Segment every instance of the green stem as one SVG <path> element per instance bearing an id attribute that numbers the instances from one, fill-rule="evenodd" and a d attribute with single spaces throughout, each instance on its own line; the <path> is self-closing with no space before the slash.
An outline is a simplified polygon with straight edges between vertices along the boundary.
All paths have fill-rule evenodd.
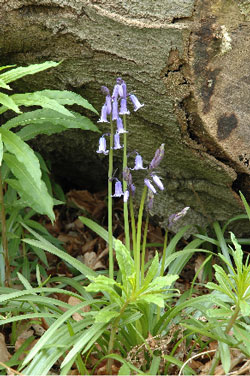
<path id="1" fill-rule="evenodd" d="M 168 229 L 166 229 L 164 240 L 163 249 L 162 261 L 161 265 L 160 276 L 163 276 L 164 272 L 165 263 L 166 259 L 167 246 L 168 236 Z"/>
<path id="2" fill-rule="evenodd" d="M 161 264 L 160 276 L 162 277 L 164 273 L 164 270 L 166 258 L 167 249 L 168 233 L 168 229 L 166 229 L 164 240 L 163 248 L 163 252 Z M 157 309 L 157 321 L 159 321 L 160 317 L 160 313 L 161 309 L 159 306 Z"/>
<path id="3" fill-rule="evenodd" d="M 130 196 L 129 198 L 130 202 L 130 212 L 131 224 L 132 234 L 133 248 L 133 252 L 134 260 L 135 262 L 136 248 L 136 234 L 135 217 L 134 212 L 133 199 L 131 195 Z"/>
<path id="4" fill-rule="evenodd" d="M 136 250 L 135 259 L 136 279 L 136 285 L 137 291 L 140 287 L 140 251 L 141 235 L 142 221 L 144 205 L 147 192 L 147 188 L 145 185 L 143 191 L 142 195 L 141 200 L 138 217 L 137 226 L 137 235 Z"/>
<path id="5" fill-rule="evenodd" d="M 148 229 L 149 219 L 149 215 L 147 211 L 147 213 L 145 227 L 143 237 L 142 251 L 141 266 L 141 285 L 143 285 L 144 278 L 145 258 L 146 245 Z"/>
<path id="6" fill-rule="evenodd" d="M 2 181 L 1 168 L 0 169 L 0 199 L 1 213 L 2 233 L 2 245 L 4 257 L 5 267 L 5 286 L 9 287 L 10 285 L 11 287 L 11 278 L 10 267 L 8 251 L 8 245 L 7 234 L 6 221 L 4 203 L 3 183 Z"/>
<path id="7" fill-rule="evenodd" d="M 118 327 L 119 322 L 126 308 L 131 301 L 131 299 L 128 299 L 121 308 L 119 316 L 116 318 L 112 327 L 109 341 L 108 348 L 108 355 L 110 355 L 113 351 L 115 335 Z M 108 359 L 107 366 L 107 373 L 108 375 L 112 375 L 112 369 L 113 359 Z"/>
<path id="8" fill-rule="evenodd" d="M 237 318 L 240 311 L 240 308 L 239 303 L 236 307 L 234 314 L 231 317 L 230 321 L 229 321 L 225 331 L 226 334 L 228 334 L 233 326 Z M 218 349 L 217 349 L 216 353 L 213 359 L 211 367 L 209 373 L 209 375 L 214 375 L 215 368 L 216 368 L 219 362 L 220 358 L 220 354 Z"/>
<path id="9" fill-rule="evenodd" d="M 112 188 L 113 166 L 113 143 L 114 129 L 113 124 L 111 119 L 110 122 L 111 127 L 110 132 L 110 143 L 109 160 L 108 181 L 108 232 L 109 254 L 109 278 L 113 279 L 114 273 L 114 268 L 113 247 L 113 240 L 112 219 Z"/>
<path id="10" fill-rule="evenodd" d="M 129 228 L 128 209 L 128 203 L 126 202 L 124 202 L 124 222 L 125 240 L 125 244 L 127 249 L 130 250 L 130 232 Z M 124 145 L 123 152 L 123 172 L 127 166 L 127 133 L 124 133 L 123 138 Z M 123 125 L 125 132 L 127 127 L 126 122 L 126 115 L 123 115 Z M 127 183 L 123 178 L 123 190 L 124 194 L 127 188 Z"/>

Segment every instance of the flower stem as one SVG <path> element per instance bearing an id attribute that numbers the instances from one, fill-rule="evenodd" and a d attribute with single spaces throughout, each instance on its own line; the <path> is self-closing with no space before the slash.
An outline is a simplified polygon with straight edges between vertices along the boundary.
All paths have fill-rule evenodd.
<path id="1" fill-rule="evenodd" d="M 164 240 L 163 248 L 163 252 L 161 264 L 160 276 L 162 277 L 164 273 L 164 270 L 166 258 L 167 249 L 168 233 L 168 229 L 166 229 Z M 157 309 L 157 321 L 159 321 L 160 317 L 160 313 L 161 309 L 159 306 Z"/>
<path id="2" fill-rule="evenodd" d="M 113 143 L 114 129 L 113 124 L 111 119 L 110 122 L 110 143 L 109 160 L 108 181 L 108 233 L 109 255 L 109 278 L 113 279 L 114 273 L 114 267 L 113 248 L 113 240 L 112 219 L 112 188 L 113 166 Z"/>
<path id="3" fill-rule="evenodd" d="M 138 217 L 137 226 L 137 235 L 136 250 L 135 259 L 136 279 L 136 288 L 139 289 L 140 287 L 140 251 L 141 235 L 142 221 L 144 205 L 147 192 L 147 188 L 145 185 L 143 191 L 142 195 L 141 200 Z"/>
<path id="4" fill-rule="evenodd" d="M 132 233 L 133 249 L 133 253 L 134 259 L 135 261 L 136 249 L 136 234 L 135 217 L 134 213 L 133 200 L 131 194 L 129 198 L 130 202 L 130 211 L 131 225 Z"/>
<path id="5" fill-rule="evenodd" d="M 165 263 L 166 259 L 167 244 L 168 238 L 168 229 L 166 229 L 164 240 L 163 249 L 162 261 L 161 265 L 160 276 L 163 276 L 164 272 Z"/>
<path id="6" fill-rule="evenodd" d="M 125 240 L 125 244 L 127 249 L 130 250 L 130 232 L 129 228 L 128 209 L 128 203 L 126 202 L 124 202 L 124 222 Z M 123 136 L 124 149 L 123 147 L 123 172 L 127 166 L 127 135 L 126 131 Z M 123 115 L 123 124 L 125 132 L 127 126 L 126 123 L 126 115 Z M 127 188 L 127 183 L 124 178 L 123 181 L 123 190 L 124 194 Z"/>
<path id="7" fill-rule="evenodd" d="M 5 286 L 9 287 L 11 284 L 11 278 L 10 267 L 8 251 L 7 228 L 6 230 L 6 221 L 4 203 L 3 185 L 1 171 L 1 167 L 0 169 L 0 199 L 1 213 L 2 233 L 2 245 L 4 257 L 5 267 Z"/>
<path id="8" fill-rule="evenodd" d="M 146 221 L 144 230 L 143 239 L 142 250 L 141 267 L 141 285 L 143 285 L 144 277 L 145 257 L 146 245 L 148 229 L 149 219 L 149 215 L 147 211 Z"/>
<path id="9" fill-rule="evenodd" d="M 115 319 L 113 326 L 112 326 L 109 340 L 108 349 L 108 355 L 110 355 L 113 351 L 115 335 L 118 327 L 119 322 L 126 308 L 131 301 L 131 299 L 128 299 L 123 305 L 120 311 L 120 312 L 119 316 Z M 112 375 L 112 369 L 113 359 L 108 359 L 107 366 L 107 373 L 108 375 Z"/>

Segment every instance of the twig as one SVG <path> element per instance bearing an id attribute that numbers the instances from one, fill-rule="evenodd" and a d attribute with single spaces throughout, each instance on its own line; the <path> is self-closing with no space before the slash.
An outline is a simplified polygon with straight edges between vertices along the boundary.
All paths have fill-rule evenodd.
<path id="1" fill-rule="evenodd" d="M 0 365 L 2 365 L 5 369 L 6 367 L 7 371 L 11 371 L 13 373 L 17 375 L 24 376 L 25 376 L 25 375 L 15 370 L 8 366 L 4 363 L 0 361 Z"/>
<path id="2" fill-rule="evenodd" d="M 216 349 L 214 349 L 212 350 L 204 351 L 204 352 L 197 354 L 193 356 L 186 361 L 185 362 L 182 366 L 179 372 L 178 376 L 181 376 L 182 372 L 182 371 L 187 364 L 193 359 L 198 357 L 202 355 L 205 355 L 212 352 L 216 352 Z"/>

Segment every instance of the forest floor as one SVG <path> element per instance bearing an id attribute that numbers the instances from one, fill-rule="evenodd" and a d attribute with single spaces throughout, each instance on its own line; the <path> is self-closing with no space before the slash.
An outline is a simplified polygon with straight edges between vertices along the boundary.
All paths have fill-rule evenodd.
<path id="1" fill-rule="evenodd" d="M 78 219 L 79 215 L 86 215 L 105 227 L 107 222 L 106 192 L 92 194 L 87 191 L 80 191 L 72 190 L 67 195 L 68 201 L 67 205 L 59 206 L 55 208 L 56 220 L 53 225 L 43 216 L 37 218 L 47 229 L 51 234 L 59 240 L 68 254 L 82 262 L 94 271 L 108 271 L 108 250 L 106 242 L 86 226 Z M 0 336 L 0 363 L 6 361 L 10 353 L 13 355 L 29 336 L 33 335 L 37 337 L 31 344 L 31 349 L 39 338 L 47 330 L 46 322 L 42 320 L 41 324 L 38 325 L 27 319 L 19 328 L 20 333 L 14 346 L 7 346 L 10 330 L 8 326 L 4 327 Z M 218 345 L 216 341 L 209 341 L 204 355 L 198 355 L 200 350 L 198 343 L 191 343 L 187 346 L 183 341 L 175 355 L 184 362 L 188 353 L 193 346 L 192 352 L 195 356 L 189 361 L 188 366 L 192 368 L 197 375 L 206 375 L 211 365 L 213 357 Z M 196 253 L 185 266 L 175 285 L 179 290 L 181 294 L 190 289 L 195 275 L 204 260 L 203 254 Z M 148 229 L 146 260 L 152 259 L 156 251 L 161 255 L 164 238 L 164 232 L 158 225 L 154 225 L 153 220 Z M 75 272 L 67 264 L 51 253 L 46 252 L 49 266 L 47 273 L 53 277 L 58 276 L 75 277 Z M 232 350 L 231 356 L 232 366 L 230 375 L 245 375 L 250 374 L 250 360 L 246 359 L 238 350 Z M 124 240 L 123 216 L 123 202 L 118 200 L 114 203 L 114 236 L 122 241 Z M 158 349 L 164 353 L 169 353 L 173 347 L 170 337 L 160 338 L 149 336 L 147 342 L 153 350 Z M 54 294 L 54 298 L 61 300 L 73 305 L 78 303 L 77 299 L 67 295 L 62 293 Z M 208 290 L 204 286 L 201 273 L 197 279 L 196 294 L 207 294 Z M 127 359 L 138 366 L 138 359 L 143 364 L 143 353 L 137 350 L 137 361 L 133 360 L 133 351 L 129 354 Z M 97 375 L 106 374 L 106 361 L 101 363 L 95 371 Z M 176 365 L 169 369 L 172 375 L 179 375 L 179 369 Z M 121 363 L 114 361 L 114 374 L 118 374 Z M 221 365 L 216 368 L 216 375 L 225 375 Z M 59 364 L 52 370 L 51 374 L 60 374 Z M 180 250 L 189 242 L 183 239 L 178 246 Z M 95 366 L 97 359 L 93 355 L 90 361 Z M 71 374 L 74 375 L 78 374 L 77 369 L 72 369 Z M 79 320 L 82 316 L 75 314 L 75 320 Z M 183 331 L 179 331 L 179 337 L 183 335 Z M 69 285 L 66 289 L 74 291 Z M 91 363 L 88 368 L 91 375 Z M 13 370 L 12 374 L 20 374 Z M 34 282 L 36 277 L 34 272 Z"/>

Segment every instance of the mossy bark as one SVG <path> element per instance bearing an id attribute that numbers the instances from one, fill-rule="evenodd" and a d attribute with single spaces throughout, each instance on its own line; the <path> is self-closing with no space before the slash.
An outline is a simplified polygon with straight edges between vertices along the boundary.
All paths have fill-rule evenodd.
<path id="1" fill-rule="evenodd" d="M 250 48 L 249 3 L 245 0 L 236 2 L 232 0 L 154 0 L 132 1 L 112 0 L 0 0 L 0 29 L 1 64 L 25 64 L 50 60 L 63 60 L 62 64 L 56 69 L 30 77 L 15 84 L 16 90 L 33 90 L 45 88 L 55 88 L 73 90 L 84 96 L 100 111 L 103 100 L 100 90 L 101 85 L 112 87 L 117 76 L 122 76 L 127 83 L 129 91 L 135 90 L 137 95 L 145 105 L 140 111 L 131 114 L 128 120 L 129 138 L 129 150 L 136 150 L 142 154 L 146 163 L 150 161 L 160 144 L 165 143 L 166 155 L 160 167 L 159 173 L 163 178 L 166 190 L 155 198 L 154 212 L 161 219 L 163 226 L 167 226 L 168 216 L 186 206 L 192 207 L 185 220 L 192 223 L 204 225 L 214 220 L 225 220 L 243 210 L 238 194 L 239 188 L 250 198 L 249 175 L 249 144 L 250 138 L 248 97 Z M 70 187 L 95 190 L 102 189 L 106 184 L 108 159 L 95 153 L 98 141 L 98 135 L 76 130 L 50 137 L 38 137 L 34 146 L 52 160 L 54 173 Z M 137 181 L 140 192 L 142 178 L 138 176 Z M 122 156 L 117 153 L 116 164 L 120 162 Z M 105 132 L 108 128 L 100 126 Z"/>

